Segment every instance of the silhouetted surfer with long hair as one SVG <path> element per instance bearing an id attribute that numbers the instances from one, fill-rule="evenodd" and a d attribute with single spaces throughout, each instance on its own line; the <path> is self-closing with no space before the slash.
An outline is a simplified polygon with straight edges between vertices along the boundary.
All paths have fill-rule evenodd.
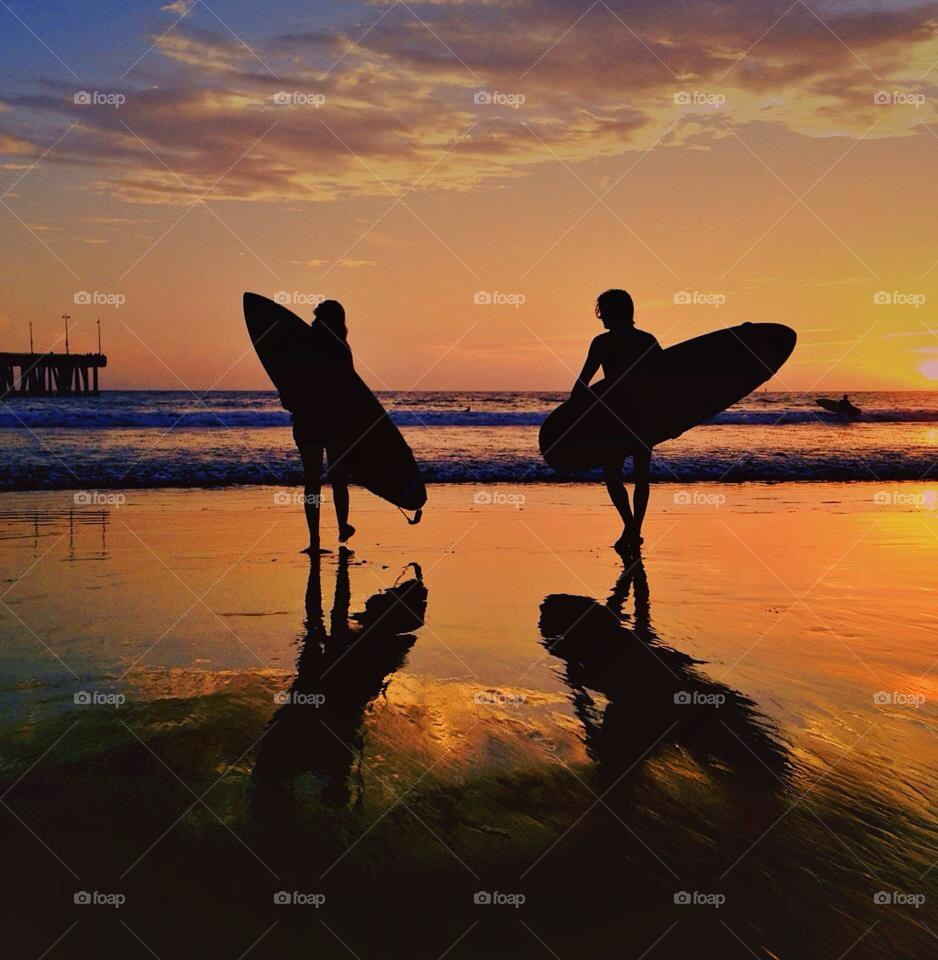
<path id="1" fill-rule="evenodd" d="M 338 526 L 339 543 L 346 543 L 356 531 L 348 522 L 349 507 L 348 470 L 342 459 L 348 448 L 340 445 L 342 412 L 337 396 L 337 384 L 343 373 L 353 369 L 352 351 L 348 343 L 345 309 L 337 300 L 324 300 L 314 308 L 314 320 L 310 327 L 307 355 L 296 360 L 309 368 L 308 389 L 291 407 L 293 415 L 293 435 L 302 459 L 304 478 L 304 504 L 310 539 L 309 545 L 304 552 L 317 553 L 320 549 L 319 518 L 320 492 L 324 475 L 331 484 Z M 324 451 L 328 461 L 328 470 L 323 471 Z"/>
<path id="2" fill-rule="evenodd" d="M 645 360 L 663 350 L 651 333 L 637 329 L 634 324 L 634 303 L 629 293 L 621 289 L 609 289 L 598 296 L 594 313 L 608 331 L 593 338 L 585 363 L 572 392 L 573 397 L 589 387 L 590 382 L 601 368 L 608 388 L 604 395 L 604 401 L 614 416 L 617 396 L 623 394 L 628 380 Z M 622 478 L 623 457 L 619 457 L 604 465 L 603 476 L 611 500 L 623 522 L 623 533 L 613 546 L 620 551 L 638 551 L 642 542 L 641 530 L 650 494 L 649 476 L 652 447 L 643 444 L 633 456 L 634 514 L 630 505 L 628 493 Z M 623 431 L 627 427 L 620 421 Z"/>

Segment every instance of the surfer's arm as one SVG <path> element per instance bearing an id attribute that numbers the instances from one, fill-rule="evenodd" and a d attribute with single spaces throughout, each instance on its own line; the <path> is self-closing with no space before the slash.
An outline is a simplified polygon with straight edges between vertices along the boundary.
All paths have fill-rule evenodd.
<path id="1" fill-rule="evenodd" d="M 601 364 L 596 339 L 591 344 L 585 361 L 582 369 L 574 385 L 572 393 L 587 389 L 591 381 L 598 371 Z"/>

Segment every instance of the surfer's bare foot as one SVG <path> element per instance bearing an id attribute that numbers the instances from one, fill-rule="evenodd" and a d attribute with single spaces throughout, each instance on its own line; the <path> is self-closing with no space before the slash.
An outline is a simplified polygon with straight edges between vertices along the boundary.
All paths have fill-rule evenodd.
<path id="1" fill-rule="evenodd" d="M 627 530 L 623 532 L 622 536 L 613 544 L 613 548 L 624 557 L 639 556 L 641 551 L 641 546 L 645 540 L 639 535 Z"/>
<path id="2" fill-rule="evenodd" d="M 620 553 L 630 551 L 633 543 L 633 539 L 630 533 L 627 531 L 622 534 L 618 540 L 613 543 L 613 549 Z"/>
<path id="3" fill-rule="evenodd" d="M 332 552 L 327 549 L 320 547 L 318 543 L 312 543 L 305 548 L 301 549 L 300 553 L 312 556 L 319 555 L 326 555 Z"/>
<path id="4" fill-rule="evenodd" d="M 338 537 L 339 542 L 345 544 L 356 532 L 355 527 L 349 524 L 346 524 L 340 528 Z"/>

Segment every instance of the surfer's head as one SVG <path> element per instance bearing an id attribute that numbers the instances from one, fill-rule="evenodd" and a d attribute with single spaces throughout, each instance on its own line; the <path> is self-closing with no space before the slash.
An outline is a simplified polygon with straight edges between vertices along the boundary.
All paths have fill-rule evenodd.
<path id="1" fill-rule="evenodd" d="M 314 320 L 343 341 L 347 339 L 346 315 L 344 308 L 338 301 L 329 299 L 321 302 L 313 310 Z"/>
<path id="2" fill-rule="evenodd" d="M 608 330 L 616 330 L 626 328 L 634 325 L 634 303 L 629 293 L 622 289 L 609 289 L 600 294 L 597 298 L 595 306 L 595 315 Z"/>

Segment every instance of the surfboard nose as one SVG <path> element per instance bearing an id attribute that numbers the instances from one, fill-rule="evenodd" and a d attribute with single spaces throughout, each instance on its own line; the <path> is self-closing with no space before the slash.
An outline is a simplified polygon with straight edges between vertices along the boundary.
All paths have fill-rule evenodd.
<path id="1" fill-rule="evenodd" d="M 265 302 L 267 298 L 252 292 L 244 292 L 243 297 L 243 309 L 246 316 L 251 311 L 257 310 Z"/>
<path id="2" fill-rule="evenodd" d="M 792 328 L 782 324 L 772 323 L 765 326 L 772 328 L 771 332 L 776 346 L 779 367 L 791 356 L 797 341 L 797 332 Z"/>
<path id="3" fill-rule="evenodd" d="M 776 323 L 756 323 L 746 322 L 736 329 L 744 334 L 750 351 L 760 358 L 765 365 L 778 369 L 785 363 L 792 353 L 797 341 L 797 332 L 787 325 Z"/>

